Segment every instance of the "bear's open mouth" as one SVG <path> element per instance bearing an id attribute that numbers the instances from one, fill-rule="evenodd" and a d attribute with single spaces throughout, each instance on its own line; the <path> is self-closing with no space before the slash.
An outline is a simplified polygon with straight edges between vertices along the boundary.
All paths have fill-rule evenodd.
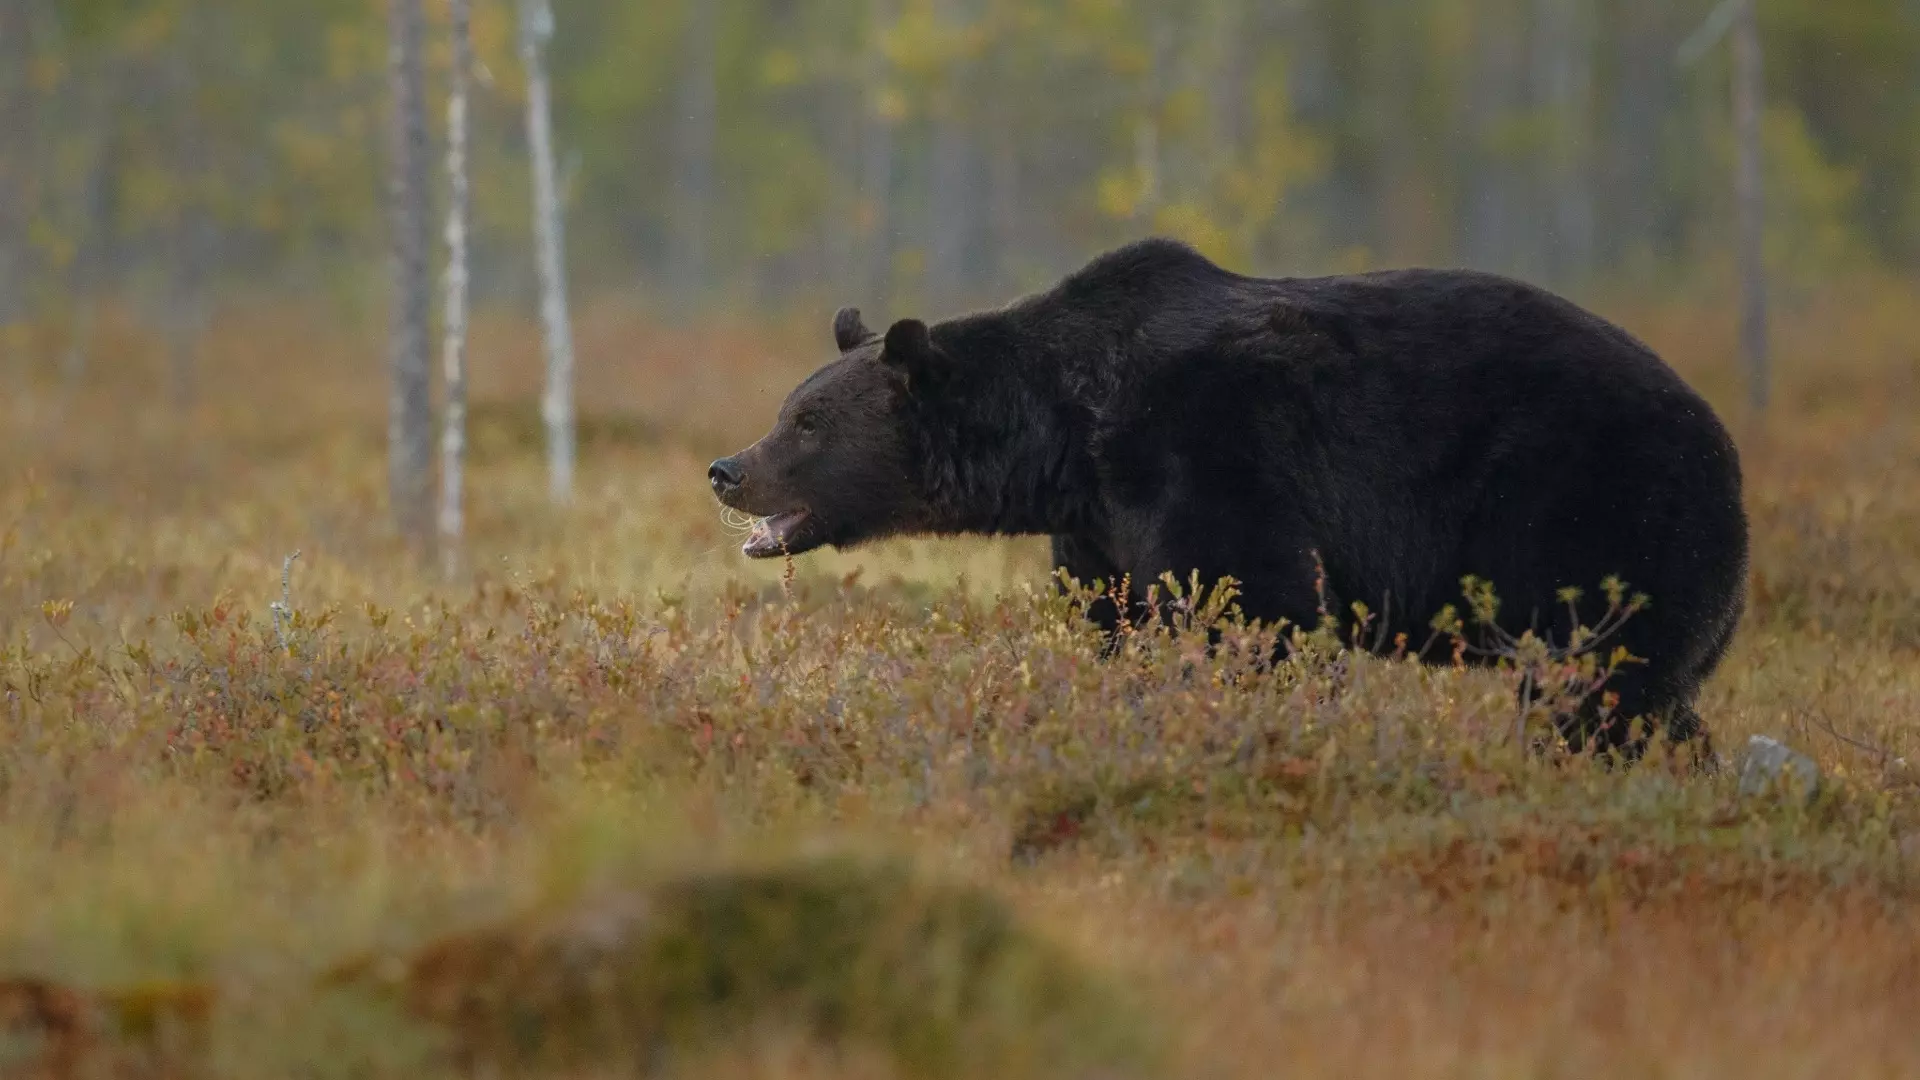
<path id="1" fill-rule="evenodd" d="M 769 558 L 789 554 L 798 554 L 814 546 L 803 533 L 812 518 L 811 511 L 803 507 L 762 518 L 755 522 L 742 548 L 742 553 L 751 558 Z"/>

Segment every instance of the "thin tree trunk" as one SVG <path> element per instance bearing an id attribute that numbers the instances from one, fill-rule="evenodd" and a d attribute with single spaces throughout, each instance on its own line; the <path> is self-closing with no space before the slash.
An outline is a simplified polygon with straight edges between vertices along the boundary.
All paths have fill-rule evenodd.
<path id="1" fill-rule="evenodd" d="M 709 235 L 718 111 L 718 0 L 694 0 L 686 27 L 674 131 L 673 279 L 687 304 L 699 301 L 710 284 Z"/>
<path id="2" fill-rule="evenodd" d="M 1218 0 L 1218 33 L 1221 37 L 1219 62 L 1210 85 L 1216 133 L 1222 143 L 1216 154 L 1230 166 L 1242 156 L 1250 139 L 1251 121 L 1249 113 L 1253 52 L 1258 41 L 1259 15 L 1249 10 L 1244 0 Z"/>
<path id="3" fill-rule="evenodd" d="M 1434 230 L 1438 219 L 1426 202 L 1438 164 L 1436 151 L 1448 143 L 1431 138 L 1422 102 L 1425 59 L 1419 45 L 1435 4 L 1381 5 L 1358 5 L 1347 33 L 1354 35 L 1349 45 L 1360 74 L 1344 120 L 1358 134 L 1353 146 L 1367 184 L 1355 229 L 1372 258 L 1400 262 L 1429 260 L 1442 245 Z M 1466 133 L 1466 152 L 1476 167 L 1456 183 L 1472 207 L 1490 184 L 1475 153 L 1479 140 L 1476 133 L 1484 124 L 1485 79 L 1470 79 L 1466 95 L 1468 113 L 1455 129 Z M 1490 49 L 1491 32 L 1476 27 L 1473 46 L 1478 52 Z M 1471 216 L 1468 225 L 1477 234 L 1493 232 Z"/>
<path id="4" fill-rule="evenodd" d="M 1209 200 L 1219 207 L 1220 221 L 1237 234 L 1242 271 L 1257 263 L 1261 237 L 1242 224 L 1241 209 L 1233 206 L 1223 185 L 1250 157 L 1254 60 L 1266 14 L 1251 11 L 1243 0 L 1216 0 L 1211 63 L 1213 73 L 1207 84 L 1212 121 L 1212 150 L 1205 164 L 1205 181 Z"/>
<path id="5" fill-rule="evenodd" d="M 28 162 L 32 161 L 32 91 L 27 74 L 31 62 L 30 15 L 27 5 L 13 0 L 0 0 L 0 329 L 25 314 L 24 286 L 27 279 L 26 210 Z"/>
<path id="6" fill-rule="evenodd" d="M 936 116 L 930 147 L 930 169 L 927 208 L 928 251 L 923 302 L 940 311 L 957 302 L 961 291 L 972 210 L 968 179 L 968 143 L 954 116 Z"/>
<path id="7" fill-rule="evenodd" d="M 113 105 L 118 83 L 98 73 L 87 112 L 87 121 L 97 137 L 82 189 L 81 207 L 83 218 L 69 280 L 72 297 L 71 333 L 61 366 L 63 386 L 70 394 L 84 381 L 90 360 L 98 306 L 112 260 L 114 201 L 120 155 L 119 135 Z"/>
<path id="8" fill-rule="evenodd" d="M 1732 29 L 1732 47 L 1734 64 L 1733 108 L 1737 145 L 1736 196 L 1739 223 L 1738 258 L 1742 289 L 1740 339 L 1749 382 L 1750 403 L 1756 412 L 1764 411 L 1769 401 L 1769 376 L 1767 294 L 1764 255 L 1764 200 L 1761 147 L 1762 59 L 1755 0 L 1741 0 Z"/>
<path id="9" fill-rule="evenodd" d="M 1475 41 L 1475 64 L 1470 83 L 1468 105 L 1471 115 L 1468 176 L 1469 201 L 1464 246 L 1467 261 L 1476 268 L 1523 274 L 1535 272 L 1527 257 L 1529 245 L 1516 220 L 1526 216 L 1524 173 L 1511 148 L 1496 135 L 1519 107 L 1525 88 L 1524 26 L 1512 0 L 1503 0 L 1483 11 Z"/>
<path id="10" fill-rule="evenodd" d="M 521 53 L 528 79 L 527 120 L 533 177 L 534 225 L 546 367 L 542 412 L 547 434 L 550 498 L 557 506 L 571 499 L 575 461 L 575 430 L 573 384 L 574 360 L 566 289 L 562 214 L 556 180 L 550 112 L 550 93 L 543 52 L 555 29 L 548 0 L 520 0 Z"/>
<path id="11" fill-rule="evenodd" d="M 428 140 L 423 59 L 424 21 L 421 0 L 388 0 L 390 43 L 389 70 L 392 100 L 390 200 L 391 204 L 393 299 L 390 330 L 389 491 L 396 528 L 421 552 L 432 543 L 431 453 L 432 449 L 431 382 L 429 356 L 430 283 L 428 261 L 430 244 Z"/>
<path id="12" fill-rule="evenodd" d="M 1300 195 L 1301 216 L 1316 224 L 1313 238 L 1326 250 L 1336 251 L 1365 242 L 1371 225 L 1368 204 L 1370 174 L 1358 151 L 1358 125 L 1351 121 L 1357 110 L 1354 102 L 1366 99 L 1365 84 L 1359 81 L 1365 69 L 1358 56 L 1365 23 L 1360 14 L 1335 0 L 1312 0 L 1281 11 L 1284 32 L 1287 90 L 1296 120 L 1327 143 L 1327 159 L 1323 178 Z"/>
<path id="13" fill-rule="evenodd" d="M 1164 197 L 1160 124 L 1166 85 L 1170 80 L 1175 41 L 1173 28 L 1165 15 L 1156 13 L 1149 25 L 1150 39 L 1149 70 L 1141 86 L 1133 143 L 1135 170 L 1141 193 L 1133 210 L 1137 221 L 1150 225 Z"/>
<path id="14" fill-rule="evenodd" d="M 1611 269 L 1638 269 L 1641 262 L 1665 253 L 1661 222 L 1668 196 L 1663 183 L 1663 124 L 1673 108 L 1675 93 L 1672 57 L 1673 19 L 1669 0 L 1621 0 L 1610 13 L 1614 60 L 1607 145 L 1599 155 L 1602 192 L 1596 236 L 1599 259 Z"/>
<path id="15" fill-rule="evenodd" d="M 447 166 L 449 181 L 449 203 L 446 225 L 448 263 L 445 281 L 443 360 L 445 400 L 441 446 L 441 498 L 438 518 L 443 568 L 449 580 L 458 574 L 464 529 L 463 500 L 466 410 L 466 365 L 469 264 L 468 226 L 470 191 L 467 156 L 469 89 L 473 60 L 470 30 L 470 0 L 450 0 L 452 62 L 450 71 L 447 123 Z"/>
<path id="16" fill-rule="evenodd" d="M 209 141 L 204 118 L 190 109 L 179 112 L 172 135 L 171 155 L 174 172 L 186 185 L 187 197 L 174 213 L 169 237 L 168 268 L 160 298 L 165 307 L 159 318 L 167 339 L 170 394 L 175 408 L 186 413 L 198 400 L 201 345 L 208 319 L 208 292 L 214 241 L 214 226 L 208 201 L 210 164 Z M 200 74 L 192 49 L 205 30 L 196 12 L 188 11 L 179 32 L 183 46 L 170 55 L 166 86 L 180 102 L 192 101 L 197 94 Z"/>
<path id="17" fill-rule="evenodd" d="M 822 108 L 829 115 L 834 164 L 839 171 L 824 222 L 823 249 L 828 275 L 834 289 L 843 290 L 852 288 L 858 255 L 860 205 L 859 178 L 859 148 L 865 96 L 858 81 L 834 86 L 828 95 L 823 95 Z"/>

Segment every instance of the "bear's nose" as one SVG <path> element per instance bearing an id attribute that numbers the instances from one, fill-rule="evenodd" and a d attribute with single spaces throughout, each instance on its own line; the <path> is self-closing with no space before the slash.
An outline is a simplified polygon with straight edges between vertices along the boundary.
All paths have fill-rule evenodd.
<path id="1" fill-rule="evenodd" d="M 736 489 L 745 481 L 744 469 L 732 458 L 722 458 L 712 463 L 709 469 L 709 480 L 715 494 L 723 496 Z"/>

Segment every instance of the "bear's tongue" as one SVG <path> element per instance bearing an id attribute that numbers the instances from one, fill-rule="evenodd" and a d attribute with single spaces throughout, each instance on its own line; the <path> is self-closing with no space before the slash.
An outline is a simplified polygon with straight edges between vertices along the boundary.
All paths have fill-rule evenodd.
<path id="1" fill-rule="evenodd" d="M 781 555 L 787 550 L 795 533 L 806 521 L 810 512 L 804 508 L 766 517 L 756 522 L 742 548 L 743 554 L 755 558 L 763 558 Z"/>

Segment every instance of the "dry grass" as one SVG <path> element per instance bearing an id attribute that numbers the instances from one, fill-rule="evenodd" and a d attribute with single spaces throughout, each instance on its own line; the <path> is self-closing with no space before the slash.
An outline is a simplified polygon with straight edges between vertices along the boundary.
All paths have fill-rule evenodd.
<path id="1" fill-rule="evenodd" d="M 271 304 L 227 316 L 211 344 L 207 399 L 186 416 L 158 403 L 157 355 L 136 326 L 107 327 L 90 385 L 68 389 L 26 360 L 58 354 L 54 330 L 7 375 L 0 483 L 0 1075 L 419 1076 L 498 1066 L 528 1075 L 881 1076 L 1053 1072 L 1087 1062 L 1176 1076 L 1907 1076 L 1920 1072 L 1920 935 L 1911 912 L 1920 879 L 1920 703 L 1920 323 L 1909 287 L 1866 281 L 1803 300 L 1782 318 L 1780 407 L 1762 426 L 1740 415 L 1724 311 L 1701 305 L 1608 305 L 1726 407 L 1743 441 L 1756 539 L 1752 611 L 1702 707 L 1723 749 L 1765 731 L 1816 756 L 1831 778 L 1817 798 L 1740 798 L 1730 777 L 1684 781 L 1658 765 L 1617 774 L 1522 752 L 1502 677 L 1346 657 L 1317 642 L 1276 672 L 1253 671 L 1248 632 L 1228 627 L 1220 656 L 1154 636 L 1105 663 L 1044 583 L 1042 543 L 905 542 L 773 568 L 745 563 L 703 488 L 703 462 L 754 437 L 787 387 L 825 351 L 825 321 L 749 330 L 653 329 L 609 306 L 582 319 L 585 446 L 580 500 L 563 514 L 545 508 L 524 327 L 481 326 L 468 578 L 450 585 L 408 563 L 383 528 L 378 344 Z M 601 1002 L 628 1032 L 688 1023 L 703 1039 L 580 1048 L 564 1062 L 520 1054 L 530 1036 L 570 1031 L 539 985 Z M 687 892 L 745 880 L 807 902 L 680 937 L 615 912 L 682 910 Z M 283 557 L 298 548 L 289 646 L 269 624 Z M 383 960 L 405 992 L 323 976 L 365 956 Z M 702 975 L 684 984 L 660 974 L 668 952 Z M 843 912 L 807 932 L 789 920 L 816 909 Z M 835 878 L 850 864 L 911 868 Z"/>

